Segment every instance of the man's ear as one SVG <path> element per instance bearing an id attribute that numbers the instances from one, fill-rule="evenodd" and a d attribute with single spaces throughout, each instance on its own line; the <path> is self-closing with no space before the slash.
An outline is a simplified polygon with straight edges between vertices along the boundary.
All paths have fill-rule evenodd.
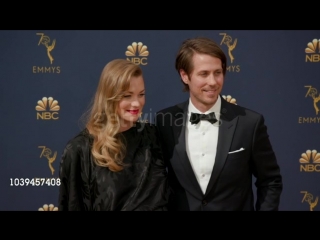
<path id="1" fill-rule="evenodd" d="M 182 69 L 180 69 L 180 72 L 179 70 L 181 78 L 184 83 L 187 84 L 189 83 L 189 78 L 187 73 Z"/>

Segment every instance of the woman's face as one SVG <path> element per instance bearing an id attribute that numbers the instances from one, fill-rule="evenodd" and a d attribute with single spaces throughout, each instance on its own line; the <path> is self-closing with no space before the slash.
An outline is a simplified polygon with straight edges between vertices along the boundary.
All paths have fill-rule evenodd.
<path id="1" fill-rule="evenodd" d="M 139 118 L 142 112 L 142 110 L 145 104 L 145 91 L 144 80 L 142 76 L 138 76 L 140 77 L 132 77 L 130 80 L 130 86 L 128 90 L 124 94 L 123 98 L 120 100 L 118 108 L 118 114 L 120 117 L 120 131 L 124 131 L 130 128 Z"/>

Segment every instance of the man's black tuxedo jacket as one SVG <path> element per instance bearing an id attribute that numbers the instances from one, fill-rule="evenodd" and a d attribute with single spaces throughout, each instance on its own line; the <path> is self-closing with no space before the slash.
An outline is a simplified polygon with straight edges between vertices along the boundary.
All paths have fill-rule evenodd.
<path id="1" fill-rule="evenodd" d="M 278 164 L 268 136 L 267 129 L 264 123 L 264 119 L 262 115 L 253 111 L 228 102 L 221 97 L 221 105 L 219 133 L 216 158 L 211 177 L 205 195 L 201 190 L 191 166 L 186 150 L 185 129 L 188 119 L 188 107 L 189 101 L 161 110 L 156 115 L 155 122 L 159 131 L 159 135 L 163 150 L 164 157 L 168 167 L 169 182 L 171 189 L 171 194 L 168 210 L 184 211 L 277 211 L 279 205 L 282 188 L 282 178 Z M 256 179 L 255 183 L 256 189 L 256 203 L 254 203 L 253 184 L 253 175 Z M 229 152 L 238 150 L 243 147 L 246 150 L 229 154 Z"/>

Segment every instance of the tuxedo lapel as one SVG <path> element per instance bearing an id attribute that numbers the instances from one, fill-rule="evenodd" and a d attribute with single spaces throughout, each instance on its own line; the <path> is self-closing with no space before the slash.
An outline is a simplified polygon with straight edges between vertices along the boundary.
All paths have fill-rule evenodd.
<path id="1" fill-rule="evenodd" d="M 206 197 L 211 190 L 217 180 L 220 173 L 225 163 L 230 147 L 236 127 L 238 120 L 238 116 L 236 116 L 231 107 L 227 104 L 225 100 L 221 96 L 221 109 L 219 132 L 217 148 L 215 162 L 205 195 Z"/>
<path id="2" fill-rule="evenodd" d="M 197 180 L 192 168 L 191 164 L 186 151 L 186 145 L 185 132 L 188 119 L 187 108 L 188 110 L 188 102 L 184 102 L 183 104 L 179 105 L 179 111 L 175 113 L 173 118 L 174 120 L 173 128 L 175 140 L 176 145 L 174 150 L 177 157 L 172 159 L 171 163 L 174 168 L 179 171 L 175 171 L 178 176 L 178 179 L 183 180 L 179 183 L 193 195 L 198 198 L 202 198 L 203 194 Z"/>

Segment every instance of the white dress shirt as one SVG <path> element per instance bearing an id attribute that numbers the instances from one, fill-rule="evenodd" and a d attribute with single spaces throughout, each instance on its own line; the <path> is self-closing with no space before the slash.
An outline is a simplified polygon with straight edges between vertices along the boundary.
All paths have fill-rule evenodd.
<path id="1" fill-rule="evenodd" d="M 198 124 L 191 125 L 190 120 L 191 112 L 203 114 L 204 113 L 200 112 L 192 103 L 190 98 L 189 100 L 188 113 L 188 121 L 186 127 L 186 148 L 187 154 L 195 175 L 201 188 L 203 193 L 205 193 L 208 183 L 210 179 L 213 168 L 215 161 L 219 128 L 220 111 L 221 105 L 221 100 L 219 95 L 216 103 L 206 112 L 204 114 L 207 114 L 214 111 L 218 122 L 212 124 L 208 121 L 204 120 L 200 120 Z"/>

